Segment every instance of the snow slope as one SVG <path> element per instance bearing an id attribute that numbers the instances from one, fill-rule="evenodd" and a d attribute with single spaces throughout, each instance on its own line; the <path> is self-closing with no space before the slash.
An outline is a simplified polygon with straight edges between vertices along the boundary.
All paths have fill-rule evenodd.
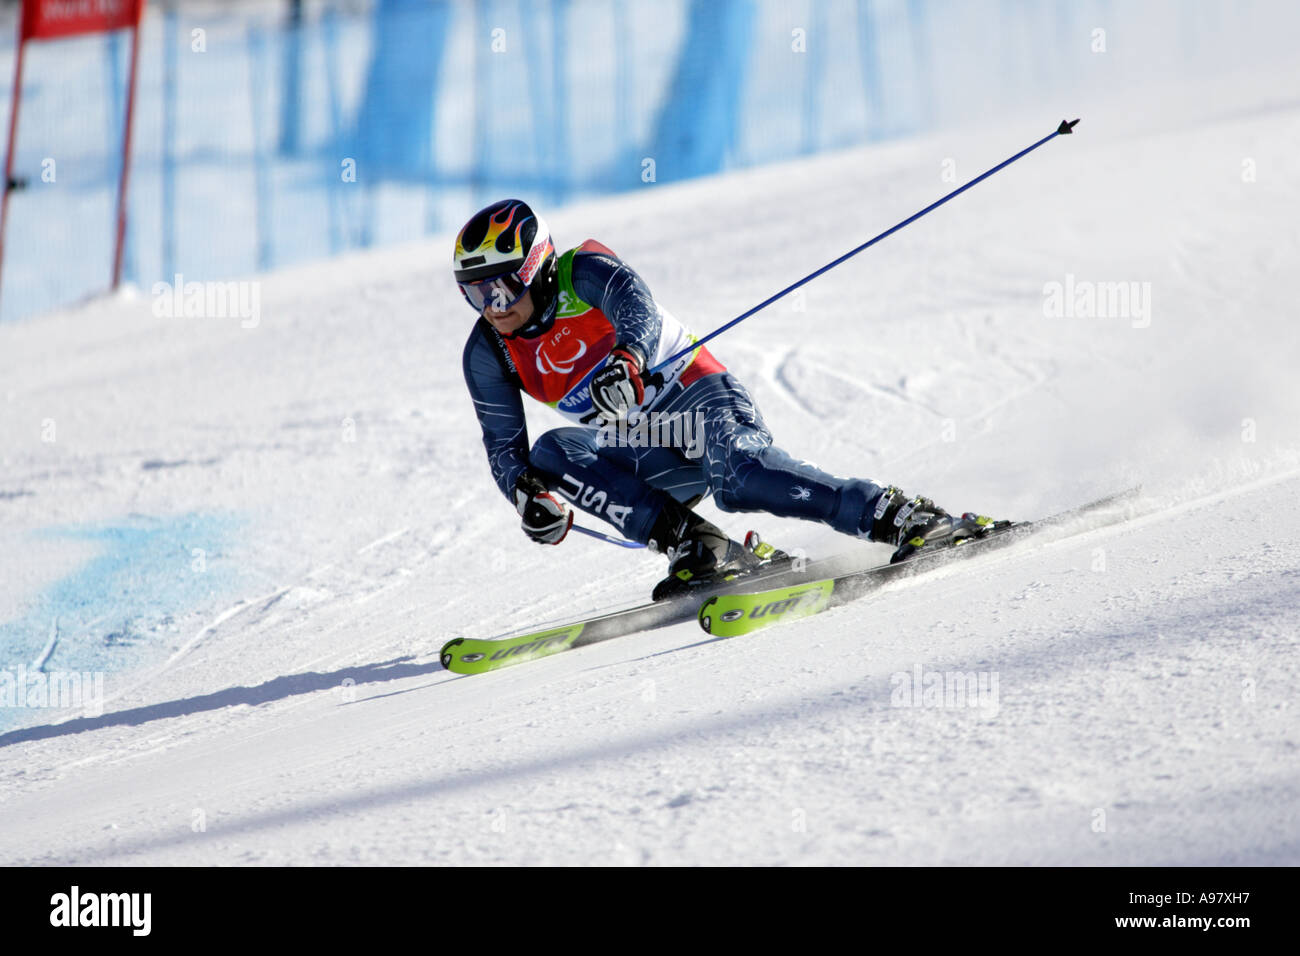
<path id="1" fill-rule="evenodd" d="M 436 651 L 452 635 L 501 632 L 641 595 L 662 572 L 662 559 L 578 538 L 553 551 L 531 546 L 489 480 L 458 362 L 470 317 L 445 272 L 448 238 L 259 277 L 260 319 L 155 317 L 143 293 L 0 329 L 0 614 L 5 667 L 103 673 L 103 712 L 0 708 L 0 863 L 1126 863 L 1300 863 L 1296 638 L 1300 585 L 1300 402 L 1293 295 L 1300 109 L 1270 77 L 1245 77 L 1179 97 L 1078 105 L 1079 134 L 1053 143 L 720 340 L 715 353 L 749 384 L 781 444 L 835 472 L 874 475 L 953 507 L 1029 517 L 1141 482 L 1131 522 L 1032 545 L 893 586 L 878 598 L 749 638 L 712 641 L 692 623 L 625 638 L 498 673 L 461 679 L 440 670 Z M 547 219 L 564 243 L 595 235 L 627 257 L 679 318 L 703 332 L 953 188 L 940 177 L 949 158 L 963 182 L 1054 127 L 1052 116 L 802 161 L 555 211 Z M 1146 315 L 1046 317 L 1044 285 L 1072 281 L 1150 283 Z M 996 694 L 979 707 L 900 705 L 899 687 L 919 672 L 980 675 Z M 797 522 L 723 515 L 724 525 L 816 551 L 873 548 Z M 531 417 L 533 435 L 559 421 L 542 409 Z"/>

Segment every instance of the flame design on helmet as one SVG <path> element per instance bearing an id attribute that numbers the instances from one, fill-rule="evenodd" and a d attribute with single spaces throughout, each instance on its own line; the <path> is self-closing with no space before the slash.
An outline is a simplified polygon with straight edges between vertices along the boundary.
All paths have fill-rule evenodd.
<path id="1" fill-rule="evenodd" d="M 549 252 L 553 252 L 548 230 L 543 222 L 525 202 L 515 199 L 499 201 L 479 211 L 468 221 L 457 236 L 454 257 L 454 269 L 458 281 L 477 281 L 495 274 L 518 271 L 525 282 L 530 282 Z"/>

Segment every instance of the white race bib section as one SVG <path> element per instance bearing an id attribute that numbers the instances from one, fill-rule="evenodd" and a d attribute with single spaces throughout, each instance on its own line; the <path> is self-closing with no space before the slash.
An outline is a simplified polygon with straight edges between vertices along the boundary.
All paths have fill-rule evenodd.
<path id="1" fill-rule="evenodd" d="M 689 346 L 696 338 L 667 310 L 661 307 L 662 324 L 658 350 L 652 358 L 647 359 L 647 371 L 668 357 Z M 678 358 L 672 365 L 660 370 L 664 380 L 662 386 L 657 387 L 647 384 L 645 401 L 641 404 L 641 410 L 648 411 L 652 410 L 665 391 L 677 380 L 692 361 L 697 352 L 693 350 Z"/>

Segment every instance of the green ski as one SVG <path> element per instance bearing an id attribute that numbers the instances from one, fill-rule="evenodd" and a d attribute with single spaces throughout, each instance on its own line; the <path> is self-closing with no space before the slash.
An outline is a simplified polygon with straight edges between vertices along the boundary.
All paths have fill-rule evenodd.
<path id="1" fill-rule="evenodd" d="M 758 585 L 791 584 L 840 573 L 856 565 L 851 557 L 843 556 L 808 563 L 800 570 L 785 568 L 761 570 L 709 592 L 688 594 L 669 600 L 599 613 L 584 620 L 559 623 L 538 629 L 487 638 L 462 637 L 449 640 L 441 649 L 440 658 L 444 667 L 456 673 L 475 674 L 533 660 L 624 635 L 696 619 L 700 600 L 711 593 L 724 593 Z"/>
<path id="2" fill-rule="evenodd" d="M 1104 511 L 1107 507 L 1118 506 L 1139 492 L 1137 488 L 1111 495 L 1038 521 L 1013 523 L 979 538 L 966 540 L 943 550 L 920 554 L 895 564 L 886 564 L 794 585 L 747 592 L 716 595 L 707 599 L 699 609 L 698 620 L 705 632 L 726 638 L 748 633 L 779 623 L 813 615 L 859 598 L 895 579 L 925 572 L 963 558 L 971 557 L 1010 545 L 1046 528 L 1062 525 L 1076 518 Z M 1117 508 L 1108 524 L 1129 517 L 1126 510 Z"/>

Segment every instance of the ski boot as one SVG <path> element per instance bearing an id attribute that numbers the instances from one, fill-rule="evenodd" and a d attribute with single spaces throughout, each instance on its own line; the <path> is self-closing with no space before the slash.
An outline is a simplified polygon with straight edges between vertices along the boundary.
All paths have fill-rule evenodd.
<path id="1" fill-rule="evenodd" d="M 990 532 L 1007 526 L 1011 522 L 999 521 L 969 512 L 957 517 L 952 516 L 928 498 L 917 496 L 909 498 L 898 488 L 889 485 L 884 491 L 877 502 L 868 536 L 870 540 L 892 545 L 896 548 L 890 559 L 891 564 L 906 560 L 922 549 L 935 550 L 958 545 L 984 536 Z"/>
<path id="2" fill-rule="evenodd" d="M 721 530 L 680 503 L 672 501 L 665 508 L 652 534 L 650 547 L 667 554 L 671 561 L 668 575 L 655 586 L 651 599 L 657 602 L 692 592 L 713 588 L 759 570 L 791 563 L 792 557 L 762 540 L 756 532 L 750 531 L 742 544 L 732 540 Z"/>

